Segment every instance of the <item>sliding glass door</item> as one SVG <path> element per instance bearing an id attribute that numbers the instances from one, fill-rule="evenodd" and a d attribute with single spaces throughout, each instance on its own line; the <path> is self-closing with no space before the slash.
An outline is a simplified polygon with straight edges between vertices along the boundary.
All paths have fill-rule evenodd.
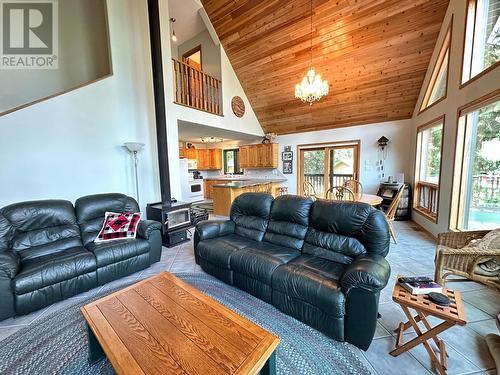
<path id="1" fill-rule="evenodd" d="M 298 188 L 299 194 L 309 196 L 325 197 L 328 190 L 334 186 L 342 186 L 346 180 L 355 179 L 356 181 L 359 177 L 358 171 L 359 167 L 358 157 L 359 153 L 359 143 L 352 144 L 332 145 L 317 147 L 314 146 L 299 148 L 299 184 Z"/>

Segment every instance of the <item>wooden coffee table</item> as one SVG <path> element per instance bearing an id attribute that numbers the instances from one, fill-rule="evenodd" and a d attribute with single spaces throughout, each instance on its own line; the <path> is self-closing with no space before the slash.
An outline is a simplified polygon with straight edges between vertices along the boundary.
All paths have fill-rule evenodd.
<path id="1" fill-rule="evenodd" d="M 444 341 L 440 339 L 437 335 L 455 325 L 465 325 L 466 321 L 462 302 L 460 292 L 454 290 L 443 288 L 443 292 L 450 300 L 450 305 L 446 307 L 438 305 L 429 300 L 428 295 L 414 295 L 405 289 L 396 282 L 393 292 L 392 299 L 400 305 L 408 320 L 406 323 L 400 323 L 399 327 L 394 331 L 398 333 L 396 341 L 396 348 L 389 353 L 393 356 L 397 356 L 407 351 L 420 344 L 423 344 L 439 374 L 446 374 L 447 366 L 447 355 Z M 403 344 L 402 339 L 404 331 L 411 327 L 415 329 L 417 337 Z M 444 321 L 434 327 L 427 321 L 427 316 L 433 316 Z M 427 341 L 432 339 L 439 350 L 439 357 Z M 422 322 L 426 329 L 423 333 L 417 322 Z M 416 311 L 416 316 L 412 315 L 410 308 Z"/>
<path id="2" fill-rule="evenodd" d="M 80 308 L 88 324 L 89 361 L 94 362 L 106 355 L 118 374 L 258 374 L 275 374 L 276 364 L 275 350 L 280 339 L 248 320 L 240 316 L 181 280 L 169 273 L 165 272 L 140 282 Z"/>

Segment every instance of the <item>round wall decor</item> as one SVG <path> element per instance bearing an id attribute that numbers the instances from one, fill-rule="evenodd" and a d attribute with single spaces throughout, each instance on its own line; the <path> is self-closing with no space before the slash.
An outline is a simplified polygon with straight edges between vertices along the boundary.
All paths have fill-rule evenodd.
<path id="1" fill-rule="evenodd" d="M 231 101 L 231 105 L 233 112 L 236 116 L 240 118 L 244 115 L 245 111 L 245 105 L 241 97 L 237 96 L 234 96 Z"/>

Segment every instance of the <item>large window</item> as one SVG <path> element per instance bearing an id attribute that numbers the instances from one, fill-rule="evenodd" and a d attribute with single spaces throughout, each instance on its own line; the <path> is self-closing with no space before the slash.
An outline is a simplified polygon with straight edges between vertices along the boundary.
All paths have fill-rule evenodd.
<path id="1" fill-rule="evenodd" d="M 437 222 L 439 190 L 443 133 L 444 117 L 442 117 L 419 127 L 417 131 L 417 146 L 416 157 L 415 180 L 415 192 L 414 209 L 432 221 Z"/>
<path id="2" fill-rule="evenodd" d="M 450 24 L 443 42 L 427 87 L 420 108 L 420 112 L 430 107 L 434 104 L 445 98 L 447 94 L 447 81 L 449 66 L 449 60 L 451 39 L 452 25 Z"/>
<path id="3" fill-rule="evenodd" d="M 457 149 L 455 165 L 454 194 L 451 222 L 452 229 L 466 230 L 491 229 L 500 227 L 500 91 L 494 96 L 462 110 L 460 114 L 457 138 Z"/>
<path id="4" fill-rule="evenodd" d="M 223 151 L 223 159 L 224 173 L 227 174 L 242 174 L 243 172 L 244 171 L 240 168 L 239 159 L 239 149 L 229 149 Z"/>
<path id="5" fill-rule="evenodd" d="M 477 76 L 481 73 L 490 69 L 499 64 L 500 58 L 500 0 L 468 0 L 467 16 L 466 21 L 466 30 L 464 50 L 464 56 L 462 76 L 462 83 L 465 83 Z"/>

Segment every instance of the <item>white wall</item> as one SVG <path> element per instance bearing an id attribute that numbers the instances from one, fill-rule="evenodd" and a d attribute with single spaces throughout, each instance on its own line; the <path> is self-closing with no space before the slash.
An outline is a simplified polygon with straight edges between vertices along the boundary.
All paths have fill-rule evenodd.
<path id="1" fill-rule="evenodd" d="M 132 164 L 128 154 L 121 145 L 127 141 L 137 141 L 145 143 L 146 147 L 140 156 L 141 204 L 155 200 L 160 197 L 157 158 L 150 56 L 146 0 L 107 0 L 114 76 L 99 82 L 4 116 L 0 118 L 0 206 L 24 200 L 52 198 L 74 199 L 87 194 L 107 192 L 121 192 L 134 195 Z"/>
<path id="2" fill-rule="evenodd" d="M 172 52 L 170 34 L 170 28 L 168 4 L 168 0 L 159 0 L 161 20 L 160 18 L 162 38 L 162 49 L 165 91 L 165 97 L 167 112 L 167 132 L 170 174 L 172 195 L 177 198 L 181 196 L 179 175 L 178 130 L 178 119 L 194 123 L 256 135 L 263 135 L 262 129 L 234 71 L 221 45 L 221 71 L 223 99 L 223 116 L 219 116 L 181 106 L 174 103 L 172 64 L 171 65 Z M 234 95 L 240 96 L 244 101 L 246 108 L 246 114 L 241 118 L 237 118 L 232 111 L 230 101 Z"/>
<path id="3" fill-rule="evenodd" d="M 386 176 L 401 172 L 405 173 L 405 178 L 408 182 L 410 175 L 412 154 L 407 151 L 411 148 L 410 134 L 412 129 L 411 120 L 403 120 L 335 129 L 277 136 L 277 141 L 279 145 L 279 170 L 282 171 L 281 153 L 285 146 L 290 146 L 294 154 L 293 165 L 293 174 L 287 174 L 283 176 L 289 180 L 285 183 L 290 194 L 297 194 L 297 175 L 298 160 L 297 145 L 360 140 L 361 145 L 360 152 L 360 180 L 364 187 L 365 192 L 375 194 L 378 189 L 380 182 L 376 165 L 378 158 L 377 140 L 382 136 L 386 136 L 390 141 L 388 153 L 385 163 Z"/>
<path id="4" fill-rule="evenodd" d="M 414 211 L 412 216 L 415 221 L 434 235 L 449 231 L 450 227 L 449 219 L 450 215 L 451 194 L 453 182 L 453 168 L 455 151 L 456 131 L 458 122 L 457 113 L 458 108 L 495 90 L 500 87 L 500 68 L 498 67 L 475 81 L 460 89 L 462 59 L 466 11 L 466 0 L 452 0 L 449 4 L 429 67 L 416 106 L 413 118 L 413 122 L 411 150 L 412 160 L 414 161 L 415 150 L 416 128 L 444 114 L 445 118 L 441 175 L 438 215 L 438 220 L 436 224 Z M 419 115 L 418 112 L 436 60 L 452 16 L 453 20 L 450 60 L 447 94 L 447 98 Z"/>

